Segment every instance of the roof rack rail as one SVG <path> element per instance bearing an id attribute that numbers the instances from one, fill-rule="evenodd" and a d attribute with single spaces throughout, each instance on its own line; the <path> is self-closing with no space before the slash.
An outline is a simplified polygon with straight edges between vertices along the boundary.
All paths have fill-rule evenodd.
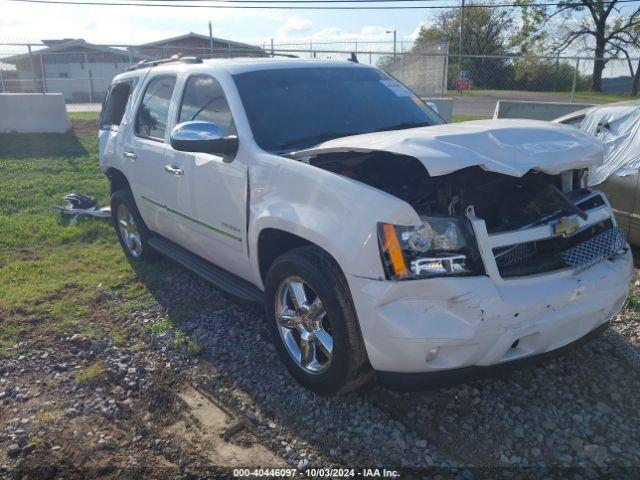
<path id="1" fill-rule="evenodd" d="M 164 59 L 148 60 L 150 59 L 143 60 L 134 65 L 129 67 L 124 71 L 132 71 L 144 68 L 149 68 L 161 65 L 173 63 L 195 64 L 202 63 L 202 59 L 196 56 L 183 56 L 176 54 L 169 58 Z"/>

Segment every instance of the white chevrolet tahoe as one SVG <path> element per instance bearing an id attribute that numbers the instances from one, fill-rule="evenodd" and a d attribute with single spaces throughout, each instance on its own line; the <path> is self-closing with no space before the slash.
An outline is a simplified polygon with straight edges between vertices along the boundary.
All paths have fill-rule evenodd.
<path id="1" fill-rule="evenodd" d="M 186 58 L 142 64 L 114 78 L 105 102 L 100 127 L 100 167 L 111 181 L 113 223 L 124 252 L 134 261 L 147 261 L 158 252 L 178 262 L 235 296 L 266 303 L 268 325 L 280 358 L 300 384 L 322 394 L 345 392 L 375 376 L 388 385 L 417 388 L 520 364 L 585 339 L 604 329 L 625 301 L 632 270 L 632 256 L 604 195 L 587 187 L 588 168 L 603 161 L 602 147 L 596 140 L 574 128 L 540 121 L 494 120 L 447 124 L 403 84 L 378 69 L 349 62 L 260 59 L 201 60 Z"/>

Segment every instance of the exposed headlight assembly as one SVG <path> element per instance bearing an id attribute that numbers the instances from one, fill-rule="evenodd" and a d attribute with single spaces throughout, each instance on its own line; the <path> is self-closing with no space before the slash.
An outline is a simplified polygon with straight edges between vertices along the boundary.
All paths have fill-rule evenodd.
<path id="1" fill-rule="evenodd" d="M 423 218 L 423 223 L 418 226 L 400 226 L 378 223 L 378 234 L 383 262 L 388 279 L 409 279 L 456 275 L 475 275 L 482 274 L 483 270 L 474 237 L 469 222 L 465 219 L 437 217 Z"/>

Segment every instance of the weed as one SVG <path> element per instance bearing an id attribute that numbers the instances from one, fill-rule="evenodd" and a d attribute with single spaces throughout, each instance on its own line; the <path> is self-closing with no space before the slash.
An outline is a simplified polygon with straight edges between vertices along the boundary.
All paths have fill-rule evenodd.
<path id="1" fill-rule="evenodd" d="M 76 380 L 81 383 L 85 383 L 94 381 L 104 377 L 107 371 L 106 365 L 103 360 L 99 360 L 81 370 L 76 373 Z"/>
<path id="2" fill-rule="evenodd" d="M 627 298 L 626 303 L 626 307 L 638 310 L 640 309 L 640 296 L 636 295 L 630 293 Z"/>

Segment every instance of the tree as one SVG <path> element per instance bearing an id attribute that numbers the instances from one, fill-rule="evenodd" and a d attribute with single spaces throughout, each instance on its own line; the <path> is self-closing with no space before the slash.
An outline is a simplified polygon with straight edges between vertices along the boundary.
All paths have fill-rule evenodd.
<path id="1" fill-rule="evenodd" d="M 533 0 L 521 0 L 528 3 L 529 13 L 546 19 L 541 24 L 540 29 L 546 29 L 553 17 L 562 16 L 564 20 L 555 33 L 552 49 L 555 53 L 559 54 L 575 46 L 578 42 L 582 41 L 584 47 L 593 51 L 594 61 L 591 82 L 591 91 L 602 91 L 602 75 L 607 62 L 621 53 L 621 49 L 629 46 L 627 34 L 634 31 L 640 24 L 640 7 L 635 7 L 630 11 L 624 11 L 624 4 L 619 0 L 562 0 L 549 12 L 546 7 L 536 6 Z M 578 12 L 586 12 L 575 22 Z"/>
<path id="2" fill-rule="evenodd" d="M 458 76 L 458 70 L 468 70 L 474 86 L 481 88 L 501 88 L 508 85 L 508 80 L 513 78 L 512 67 L 507 57 L 511 46 L 511 38 L 516 30 L 514 18 L 507 9 L 477 7 L 473 2 L 465 5 L 463 22 L 462 43 L 462 58 L 458 58 L 460 42 L 460 31 L 461 13 L 459 9 L 451 9 L 440 13 L 429 27 L 422 27 L 416 40 L 414 50 L 419 51 L 424 45 L 445 41 L 449 41 L 449 79 L 451 88 Z"/>
<path id="3" fill-rule="evenodd" d="M 615 47 L 625 58 L 632 78 L 632 82 L 630 94 L 632 96 L 637 96 L 638 94 L 640 79 L 640 59 L 634 67 L 631 55 L 631 50 L 640 50 L 640 26 L 637 26 L 633 29 L 625 32 L 619 35 L 619 39 L 616 39 Z"/>
<path id="4" fill-rule="evenodd" d="M 577 89 L 586 89 L 589 85 L 590 78 L 582 75 L 575 70 L 575 65 L 562 61 L 558 58 L 552 59 L 537 56 L 528 52 L 518 58 L 514 63 L 515 74 L 514 85 L 517 89 L 532 91 L 571 91 L 575 77 Z"/>
<path id="5" fill-rule="evenodd" d="M 464 10 L 463 36 L 462 49 L 464 55 L 503 55 L 507 53 L 510 46 L 510 38 L 515 28 L 514 18 L 507 9 L 474 7 L 474 3 L 469 3 Z M 422 27 L 416 40 L 416 48 L 421 45 L 438 41 L 448 40 L 451 54 L 457 53 L 459 46 L 461 13 L 459 9 L 450 9 L 439 14 L 429 28 Z"/>

